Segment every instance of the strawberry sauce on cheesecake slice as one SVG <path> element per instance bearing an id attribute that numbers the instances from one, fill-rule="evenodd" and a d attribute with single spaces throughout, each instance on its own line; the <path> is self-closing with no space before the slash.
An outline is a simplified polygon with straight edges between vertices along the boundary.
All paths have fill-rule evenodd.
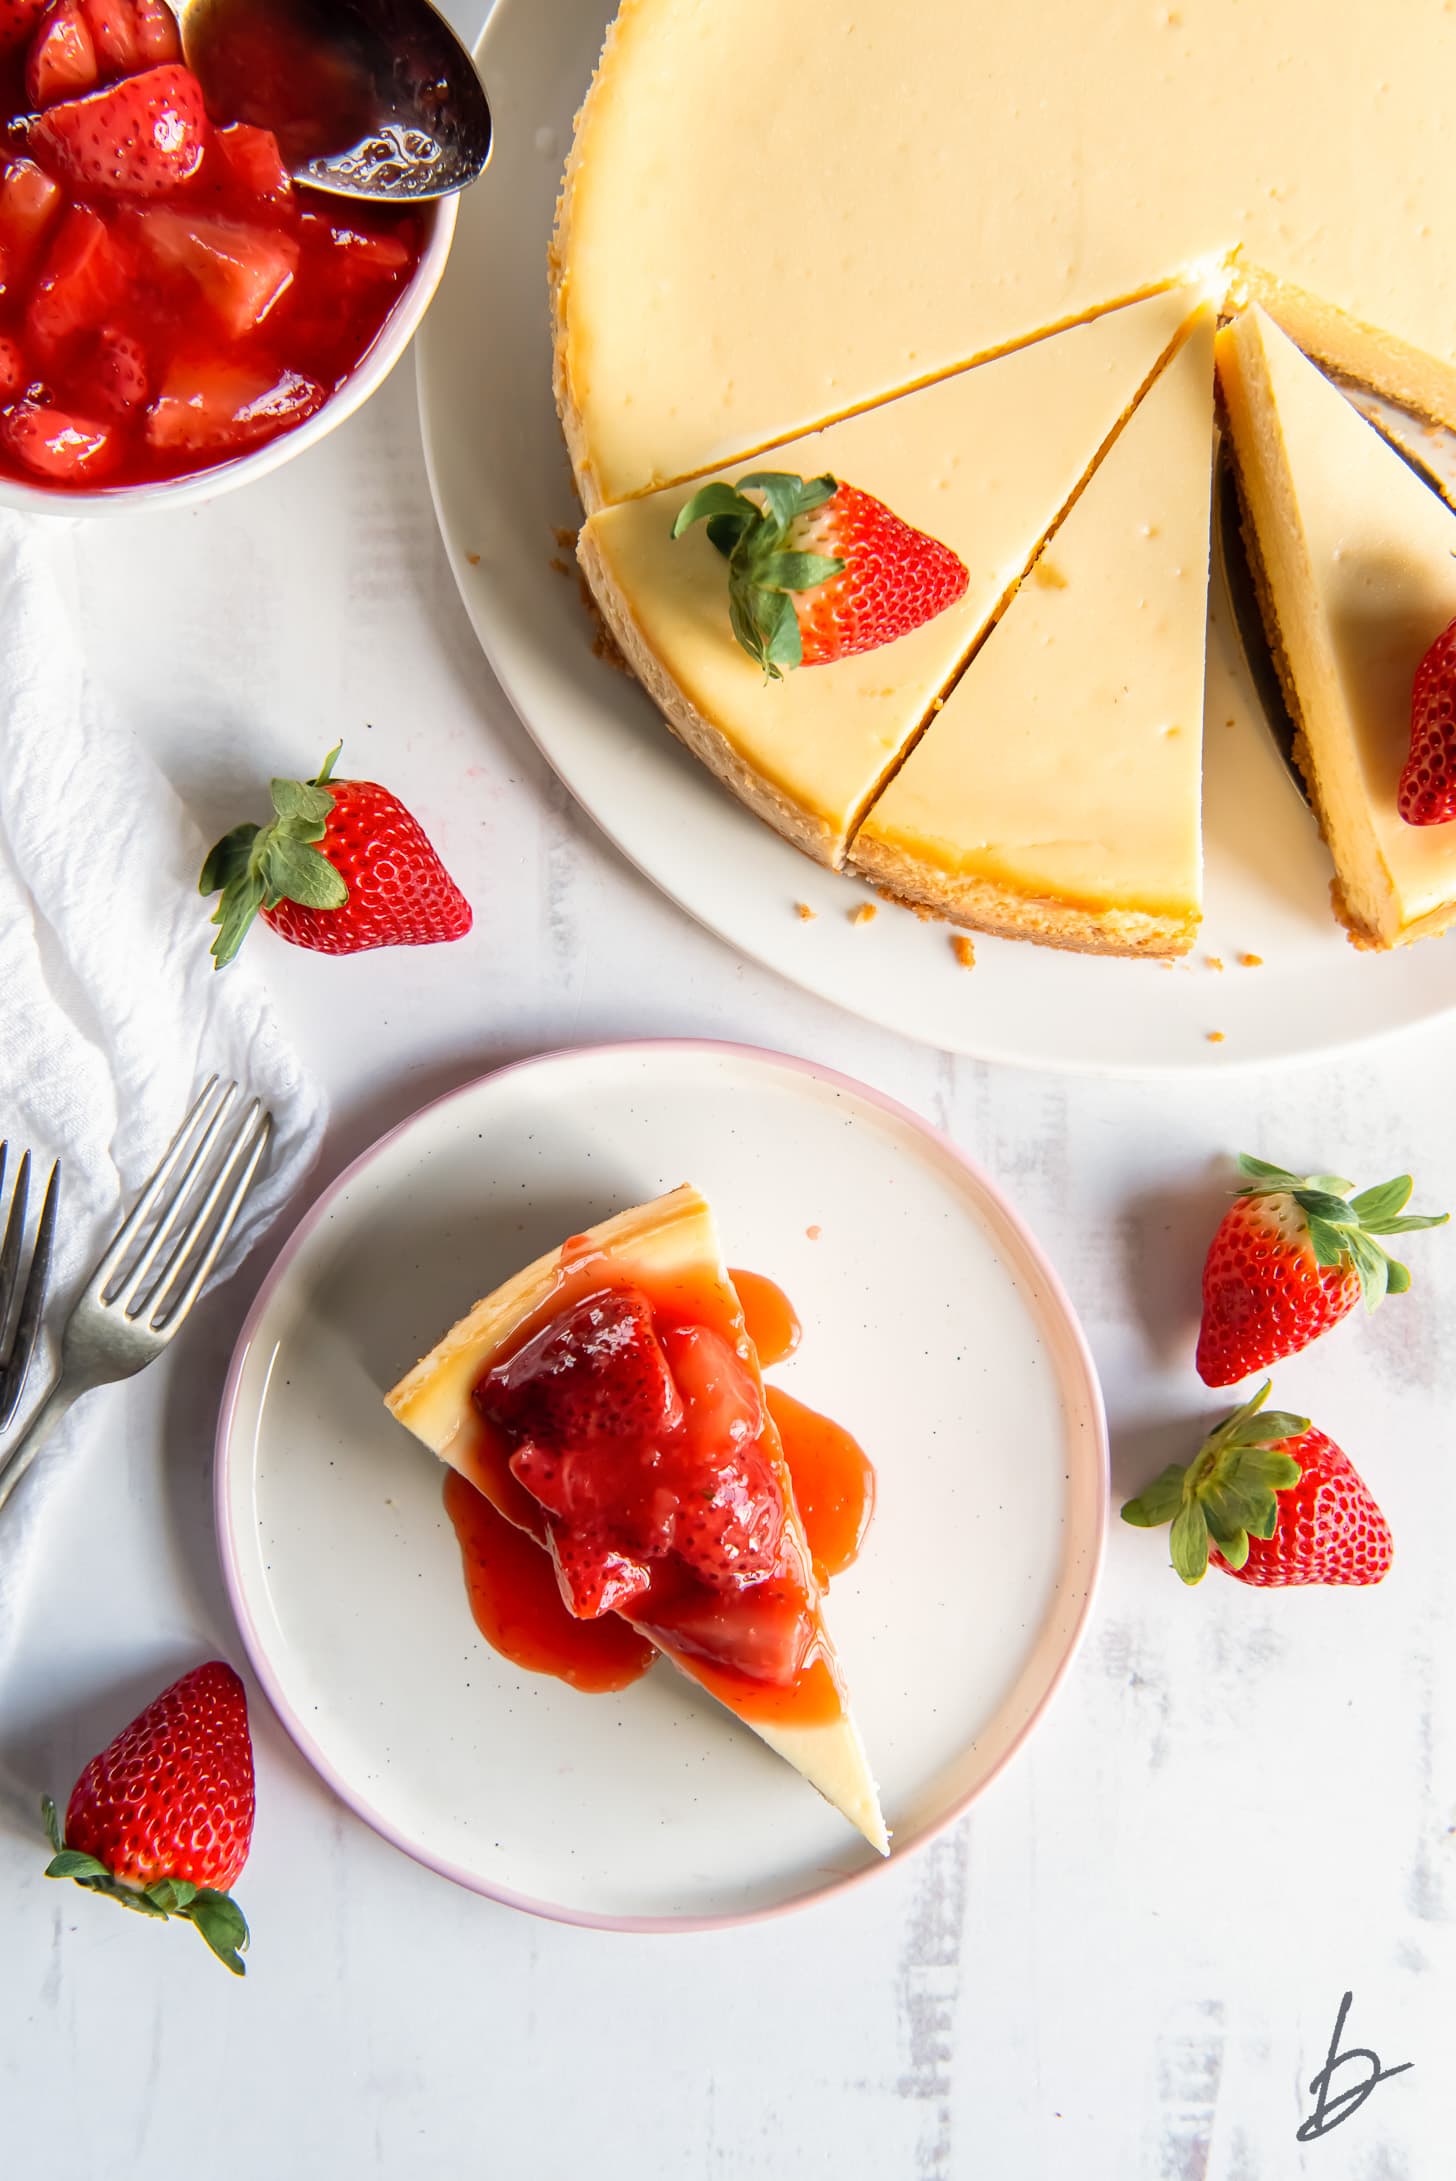
<path id="1" fill-rule="evenodd" d="M 821 1590 L 754 1346 L 704 1198 L 686 1186 L 571 1239 L 482 1300 L 385 1399 L 392 1413 L 549 1553 L 563 1601 L 584 1622 L 616 1614 L 737 1715 L 824 1794 L 882 1854 L 888 1837 L 823 1610 Z"/>

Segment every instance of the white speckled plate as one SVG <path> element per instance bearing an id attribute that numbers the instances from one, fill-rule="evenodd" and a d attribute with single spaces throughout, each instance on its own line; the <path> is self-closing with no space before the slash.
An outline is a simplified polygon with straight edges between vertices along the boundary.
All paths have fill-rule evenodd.
<path id="1" fill-rule="evenodd" d="M 367 1152 L 305 1217 L 264 1284 L 236 1350 L 219 1424 L 216 1500 L 223 1563 L 244 1638 L 262 1682 L 303 1752 L 368 1823 L 440 1872 L 503 1901 L 576 1922 L 647 1930 L 735 1921 L 789 1907 L 885 1867 L 838 1816 L 756 1738 L 663 1663 L 621 1694 L 590 1696 L 509 1665 L 476 1634 L 442 1497 L 443 1469 L 382 1408 L 381 1394 L 479 1294 L 575 1229 L 689 1179 L 715 1202 L 729 1262 L 766 1273 L 788 1289 L 805 1324 L 801 1351 L 773 1377 L 856 1432 L 878 1466 L 878 1509 L 860 1562 L 833 1585 L 828 1610 L 900 1855 L 964 1810 L 1030 1732 L 1069 1660 L 1089 1609 L 1108 1514 L 1105 1428 L 1090 1356 L 1057 1281 L 994 1184 L 924 1122 L 857 1083 L 784 1057 L 730 1046 L 670 1042 L 551 1055 L 470 1084 L 422 1111 Z"/>
<path id="2" fill-rule="evenodd" d="M 957 965 L 946 929 L 888 908 L 866 927 L 848 922 L 866 889 L 813 865 L 746 812 L 673 740 L 642 690 L 593 654 L 594 631 L 568 565 L 579 512 L 552 402 L 545 255 L 574 113 L 591 77 L 612 0 L 498 0 L 480 51 L 497 130 L 492 169 L 463 202 L 453 254 L 417 350 L 424 440 L 440 522 L 462 597 L 490 661 L 530 733 L 583 806 L 625 854 L 681 906 L 733 945 L 825 998 L 933 1046 L 1031 1065 L 1121 1072 L 1234 1066 L 1323 1051 L 1448 1013 L 1456 1004 L 1456 937 L 1383 956 L 1356 954 L 1330 914 L 1330 865 L 1309 813 L 1276 752 L 1242 658 L 1222 578 L 1215 572 L 1207 697 L 1207 921 L 1199 950 L 1178 968 L 1071 955 L 995 939 L 977 939 L 974 975 Z M 1456 441 L 1446 434 L 1444 451 L 1422 438 L 1422 455 L 1456 480 Z M 795 916 L 799 899 L 819 911 L 813 922 Z"/>

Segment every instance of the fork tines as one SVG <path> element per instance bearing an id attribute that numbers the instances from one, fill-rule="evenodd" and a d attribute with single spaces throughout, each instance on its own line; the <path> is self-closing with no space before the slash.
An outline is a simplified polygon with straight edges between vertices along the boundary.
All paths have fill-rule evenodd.
<path id="1" fill-rule="evenodd" d="M 18 1405 L 41 1324 L 50 1267 L 59 1193 L 60 1162 L 53 1163 L 27 1265 L 25 1244 L 32 1157 L 28 1149 L 21 1156 L 0 1252 L 0 1432 L 8 1425 Z M 9 1151 L 8 1142 L 0 1141 L 0 1202 L 3 1198 Z"/>
<path id="2" fill-rule="evenodd" d="M 164 1331 L 188 1311 L 213 1267 L 265 1150 L 271 1130 L 271 1117 L 255 1097 L 235 1111 L 241 1093 L 235 1081 L 221 1084 L 215 1075 L 208 1081 L 146 1185 L 136 1205 L 96 1267 L 90 1290 L 103 1305 L 120 1308 L 130 1321 L 144 1318 L 153 1331 Z"/>

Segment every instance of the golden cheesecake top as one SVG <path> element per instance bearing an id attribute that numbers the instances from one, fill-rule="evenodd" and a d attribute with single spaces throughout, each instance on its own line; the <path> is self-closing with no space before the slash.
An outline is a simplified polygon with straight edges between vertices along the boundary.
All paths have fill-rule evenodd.
<path id="1" fill-rule="evenodd" d="M 563 188 L 553 260 L 557 297 L 557 396 L 587 508 L 708 469 L 1237 252 L 1241 276 L 1306 349 L 1429 413 L 1456 423 L 1456 221 L 1451 212 L 1448 88 L 1456 81 L 1456 11 L 1447 0 L 1099 0 L 1028 0 L 1019 7 L 964 0 L 861 0 L 832 11 L 771 0 L 624 0 L 582 113 Z"/>
<path id="2" fill-rule="evenodd" d="M 1213 414 L 1213 313 L 1205 305 L 1187 338 L 1132 415 L 920 741 L 870 812 L 850 852 L 854 867 L 905 896 L 991 930 L 1111 952 L 1176 952 L 1192 943 L 1201 901 L 1201 760 Z"/>

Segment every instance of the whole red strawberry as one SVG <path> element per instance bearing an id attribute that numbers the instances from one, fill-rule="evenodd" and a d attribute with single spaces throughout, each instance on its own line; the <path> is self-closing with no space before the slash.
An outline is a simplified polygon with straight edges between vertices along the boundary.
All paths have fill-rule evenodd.
<path id="1" fill-rule="evenodd" d="M 1421 827 L 1456 821 L 1456 624 L 1454 620 L 1433 642 L 1417 668 L 1412 692 L 1410 749 L 1399 782 L 1397 800 L 1400 815 L 1407 824 Z"/>
<path id="2" fill-rule="evenodd" d="M 965 592 L 969 571 L 950 548 L 904 521 L 874 497 L 827 474 L 808 481 L 794 474 L 765 471 L 743 476 L 736 488 L 720 481 L 701 488 L 682 508 L 673 527 L 674 538 L 706 519 L 710 541 L 728 559 L 730 618 L 734 636 L 773 680 L 796 666 L 828 663 L 879 647 L 915 629 L 955 603 Z"/>
<path id="3" fill-rule="evenodd" d="M 236 1975 L 245 1974 L 241 1956 L 249 1937 L 246 1920 L 228 1894 L 247 1861 L 254 1819 L 254 1776 L 244 1686 L 230 1665 L 217 1660 L 194 1669 L 163 1692 L 86 1766 L 70 1795 L 63 1843 L 50 1797 L 42 1806 L 54 1854 L 45 1875 L 68 1878 L 150 1916 L 182 1916 L 194 1923 L 210 1947 Z"/>
<path id="4" fill-rule="evenodd" d="M 1372 1310 L 1386 1294 L 1406 1292 L 1411 1282 L 1407 1269 L 1389 1256 L 1378 1238 L 1445 1224 L 1448 1215 L 1402 1215 L 1413 1186 L 1407 1175 L 1352 1196 L 1353 1184 L 1332 1176 L 1302 1177 L 1244 1154 L 1238 1161 L 1243 1178 L 1235 1201 L 1216 1229 L 1204 1266 L 1197 1369 L 1207 1385 L 1229 1385 L 1305 1347 L 1349 1313 L 1360 1299 Z"/>
<path id="5" fill-rule="evenodd" d="M 257 913 L 293 944 L 328 953 L 347 954 L 383 946 L 432 944 L 461 938 L 472 928 L 472 909 L 444 868 L 422 828 L 392 792 L 372 782 L 331 778 L 342 745 L 335 745 L 313 782 L 276 779 L 270 784 L 275 816 L 266 826 L 239 825 L 216 844 L 205 862 L 198 889 L 205 896 L 221 892 L 212 920 L 220 929 L 211 951 L 218 967 L 231 960 Z"/>
<path id="6" fill-rule="evenodd" d="M 1347 1455 L 1307 1419 L 1262 1408 L 1270 1389 L 1269 1382 L 1210 1434 L 1192 1465 L 1172 1465 L 1121 1510 L 1124 1521 L 1145 1528 L 1171 1523 L 1170 1552 L 1174 1568 L 1186 1584 L 1199 1583 L 1210 1561 L 1240 1582 L 1269 1587 L 1374 1584 L 1389 1571 L 1394 1546 L 1387 1521 Z"/>
<path id="7" fill-rule="evenodd" d="M 29 125 L 29 148 L 60 178 L 81 190 L 131 200 L 165 195 L 190 179 L 201 167 L 210 132 L 200 84 L 188 69 L 176 63 L 145 70 L 100 90 L 50 106 Z"/>

